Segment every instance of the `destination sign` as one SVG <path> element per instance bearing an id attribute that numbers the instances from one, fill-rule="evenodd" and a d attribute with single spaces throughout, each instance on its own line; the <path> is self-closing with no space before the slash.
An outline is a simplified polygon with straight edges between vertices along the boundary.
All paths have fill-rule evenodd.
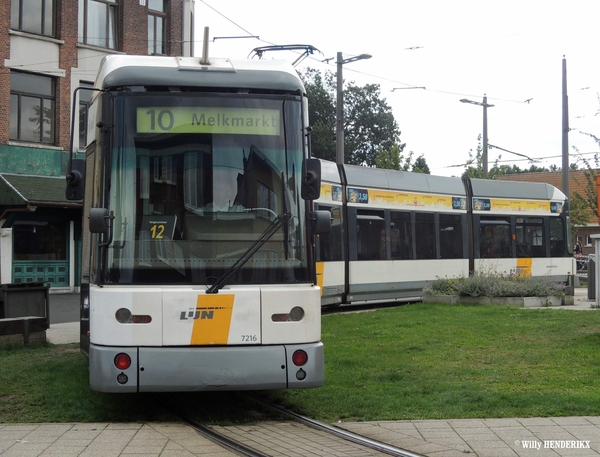
<path id="1" fill-rule="evenodd" d="M 137 108 L 137 116 L 136 129 L 137 133 L 196 133 L 229 134 L 276 135 L 280 135 L 280 114 L 278 110 L 268 109 L 253 109 L 210 107 L 176 107 L 170 108 L 158 107 Z"/>

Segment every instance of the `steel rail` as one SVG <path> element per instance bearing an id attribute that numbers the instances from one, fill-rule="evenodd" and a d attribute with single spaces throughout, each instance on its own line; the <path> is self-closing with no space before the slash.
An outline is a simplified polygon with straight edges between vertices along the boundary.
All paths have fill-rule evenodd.
<path id="1" fill-rule="evenodd" d="M 297 421 L 312 428 L 329 433 L 341 438 L 369 448 L 396 457 L 424 457 L 422 454 L 418 454 L 383 443 L 379 442 L 337 427 L 306 417 L 270 402 L 254 394 L 247 394 L 257 401 L 292 417 Z"/>

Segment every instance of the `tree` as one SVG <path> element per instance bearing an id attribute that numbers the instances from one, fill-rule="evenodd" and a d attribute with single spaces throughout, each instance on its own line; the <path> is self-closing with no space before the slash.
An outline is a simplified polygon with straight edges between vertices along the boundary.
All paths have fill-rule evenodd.
<path id="1" fill-rule="evenodd" d="M 430 170 L 424 156 L 422 155 L 415 160 L 415 162 L 412 167 L 412 171 L 418 173 L 431 174 Z"/>
<path id="2" fill-rule="evenodd" d="M 587 159 L 581 155 L 576 147 L 572 147 L 576 152 L 575 156 L 577 157 L 575 164 L 579 170 L 579 163 L 583 164 L 583 171 L 585 183 L 581 183 L 584 189 L 583 195 L 577 191 L 573 191 L 570 200 L 569 213 L 573 234 L 577 228 L 586 226 L 595 218 L 598 213 L 598 208 L 596 184 L 596 171 L 600 166 L 600 159 L 597 153 L 593 156 L 593 164 Z M 600 146 L 600 138 L 592 134 L 584 132 L 579 132 L 590 137 Z"/>
<path id="3" fill-rule="evenodd" d="M 309 101 L 309 120 L 311 127 L 311 150 L 313 156 L 332 161 L 336 161 L 336 111 L 335 100 L 331 92 L 331 88 L 336 86 L 333 80 L 333 75 L 329 72 L 325 73 L 325 80 L 317 69 L 308 68 L 305 73 L 300 75 L 304 83 Z"/>
<path id="4" fill-rule="evenodd" d="M 389 105 L 381 97 L 379 85 L 370 84 L 360 87 L 351 82 L 344 89 L 344 140 L 345 162 L 357 165 L 376 166 L 376 156 L 383 150 L 392 152 L 392 148 L 397 144 L 400 154 L 405 145 L 399 142 L 400 132 Z M 309 118 L 312 129 L 311 137 L 312 153 L 315 157 L 331 160 L 336 159 L 336 110 L 337 90 L 334 75 L 328 71 L 323 76 L 319 71 L 310 68 L 299 75 L 304 83 L 309 101 Z"/>
<path id="5" fill-rule="evenodd" d="M 389 169 L 405 171 L 409 169 L 413 153 L 412 152 L 405 158 L 402 153 L 405 146 L 405 144 L 401 144 L 395 143 L 390 150 L 379 150 L 375 158 L 375 164 L 377 168 Z"/>

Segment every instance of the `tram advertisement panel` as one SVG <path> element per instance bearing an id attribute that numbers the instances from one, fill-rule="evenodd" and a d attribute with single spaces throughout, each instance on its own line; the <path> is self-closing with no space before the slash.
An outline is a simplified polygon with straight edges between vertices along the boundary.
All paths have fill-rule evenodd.
<path id="1" fill-rule="evenodd" d="M 473 209 L 476 211 L 481 211 L 501 213 L 517 213 L 528 212 L 548 214 L 553 213 L 562 213 L 562 203 L 536 200 L 523 200 L 501 199 L 477 198 L 473 198 Z"/>

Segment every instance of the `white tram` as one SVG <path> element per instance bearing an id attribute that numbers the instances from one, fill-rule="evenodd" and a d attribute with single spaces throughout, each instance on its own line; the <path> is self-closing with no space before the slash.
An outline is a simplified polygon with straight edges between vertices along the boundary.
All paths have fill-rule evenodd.
<path id="1" fill-rule="evenodd" d="M 338 165 L 322 160 L 322 185 L 320 198 L 314 203 L 318 209 L 330 211 L 332 218 L 331 233 L 319 235 L 317 253 L 317 273 L 324 306 L 383 300 L 413 300 L 421 298 L 424 287 L 437 278 L 468 276 L 470 272 L 516 273 L 529 276 L 544 276 L 566 284 L 575 271 L 568 218 L 566 212 L 568 201 L 561 191 L 548 184 L 456 178 L 347 165 Z"/>
<path id="2" fill-rule="evenodd" d="M 66 196 L 84 201 L 81 331 L 81 349 L 89 358 L 90 386 L 100 392 L 141 392 L 309 388 L 324 384 L 324 365 L 320 318 L 320 293 L 315 277 L 314 234 L 329 227 L 329 213 L 311 212 L 311 202 L 320 192 L 319 161 L 308 157 L 307 100 L 303 84 L 290 64 L 280 61 L 234 61 L 214 58 L 206 65 L 196 58 L 117 55 L 105 57 L 99 71 L 90 108 L 86 159 L 71 160 Z"/>

